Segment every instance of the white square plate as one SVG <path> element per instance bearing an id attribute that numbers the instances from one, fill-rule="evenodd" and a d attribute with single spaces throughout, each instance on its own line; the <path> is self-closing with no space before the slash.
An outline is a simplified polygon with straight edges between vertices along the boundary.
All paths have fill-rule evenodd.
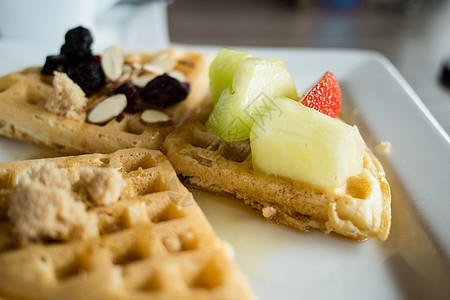
<path id="1" fill-rule="evenodd" d="M 392 226 L 390 238 L 385 243 L 375 239 L 358 242 L 332 235 L 327 235 L 317 232 L 301 233 L 286 227 L 266 222 L 238 201 L 197 191 L 193 192 L 209 220 L 221 238 L 227 241 L 234 247 L 237 261 L 249 279 L 259 299 L 396 299 L 450 299 L 450 235 L 447 231 L 450 225 L 450 140 L 396 69 L 382 56 L 376 52 L 354 50 L 320 49 L 247 48 L 255 56 L 267 57 L 280 56 L 293 75 L 298 90 L 305 90 L 317 80 L 327 70 L 332 71 L 337 77 L 343 92 L 343 106 L 341 115 L 346 121 L 357 125 L 370 148 L 383 141 L 389 141 L 392 146 L 389 153 L 375 153 L 383 164 L 392 188 Z M 0 45 L 0 75 L 32 65 L 43 64 L 46 55 L 56 53 L 60 49 L 47 45 L 33 45 L 2 41 Z M 0 161 L 5 161 L 52 155 L 47 149 L 0 137 Z M 217 52 L 217 47 L 188 46 L 198 50 Z"/>

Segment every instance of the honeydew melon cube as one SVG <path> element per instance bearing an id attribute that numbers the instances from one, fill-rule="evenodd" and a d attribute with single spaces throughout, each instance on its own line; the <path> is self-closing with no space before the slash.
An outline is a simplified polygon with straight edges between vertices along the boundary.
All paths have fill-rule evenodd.
<path id="1" fill-rule="evenodd" d="M 251 128 L 250 138 L 253 164 L 255 171 L 303 182 L 321 188 L 330 189 L 343 185 L 349 177 L 361 173 L 363 169 L 363 157 L 365 150 L 365 144 L 356 126 L 351 126 L 338 119 L 332 118 L 300 103 L 283 97 L 278 97 L 272 102 L 276 107 L 256 121 Z M 280 113 L 272 113 L 276 110 Z"/>
<path id="2" fill-rule="evenodd" d="M 211 131 L 226 141 L 239 141 L 248 139 L 252 125 L 257 120 L 271 107 L 271 103 L 276 96 L 283 96 L 295 99 L 297 98 L 297 93 L 293 79 L 283 62 L 280 58 L 276 57 L 269 59 L 255 58 L 251 57 L 245 59 L 236 70 L 230 85 L 223 90 L 206 124 Z"/>
<path id="3" fill-rule="evenodd" d="M 234 74 L 241 63 L 246 59 L 253 56 L 249 52 L 225 48 L 222 48 L 211 63 L 209 70 L 210 86 L 211 98 L 214 105 L 216 104 L 221 94 L 226 87 L 230 86 L 233 79 Z"/>

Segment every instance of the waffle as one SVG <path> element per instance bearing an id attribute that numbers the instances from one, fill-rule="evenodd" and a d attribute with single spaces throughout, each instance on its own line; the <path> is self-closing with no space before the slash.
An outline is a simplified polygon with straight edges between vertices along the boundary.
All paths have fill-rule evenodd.
<path id="1" fill-rule="evenodd" d="M 180 182 L 170 164 L 160 151 L 145 149 L 124 149 L 111 154 L 92 154 L 46 159 L 45 161 L 65 170 L 71 183 L 78 181 L 82 167 L 109 167 L 119 170 L 127 184 L 119 200 L 109 205 L 91 206 L 87 209 L 87 214 L 96 218 L 98 234 L 63 241 L 55 239 L 23 242 L 14 233 L 14 225 L 6 212 L 12 205 L 12 192 L 17 186 L 18 179 L 32 164 L 43 160 L 0 163 L 1 204 L 0 229 L 0 296 L 16 299 L 253 299 L 252 295 L 246 280 L 233 262 L 229 246 L 218 239 L 208 222 L 188 191 Z"/>
<path id="2" fill-rule="evenodd" d="M 191 119 L 171 133 L 166 139 L 162 149 L 177 172 L 186 179 L 186 183 L 209 191 L 231 195 L 242 200 L 248 205 L 260 212 L 266 219 L 305 231 L 312 229 L 317 229 L 327 233 L 333 232 L 356 239 L 364 239 L 375 236 L 384 241 L 389 235 L 391 218 L 390 205 L 390 188 L 381 165 L 368 149 L 364 157 L 364 171 L 357 176 L 349 178 L 344 186 L 331 190 L 322 190 L 306 184 L 253 172 L 250 145 L 248 141 L 227 143 L 208 130 L 204 124 L 210 112 L 210 108 L 206 109 L 195 118 Z"/>
<path id="3" fill-rule="evenodd" d="M 120 149 L 138 147 L 153 149 L 158 149 L 166 136 L 177 124 L 201 107 L 208 89 L 208 69 L 211 58 L 207 55 L 183 51 L 179 49 L 170 49 L 153 54 L 141 53 L 134 53 L 126 55 L 125 60 L 133 64 L 146 62 L 159 55 L 165 55 L 176 62 L 174 70 L 183 73 L 190 85 L 190 92 L 187 99 L 164 110 L 174 120 L 174 124 L 145 126 L 140 123 L 138 114 L 129 114 L 123 113 L 104 124 L 99 125 L 77 120 L 61 115 L 54 114 L 45 109 L 43 103 L 49 96 L 52 91 L 52 81 L 40 74 L 40 67 L 33 67 L 17 72 L 12 73 L 0 78 L 0 134 L 47 146 L 66 154 L 109 153 Z M 89 95 L 88 106 L 99 98 L 99 94 Z"/>

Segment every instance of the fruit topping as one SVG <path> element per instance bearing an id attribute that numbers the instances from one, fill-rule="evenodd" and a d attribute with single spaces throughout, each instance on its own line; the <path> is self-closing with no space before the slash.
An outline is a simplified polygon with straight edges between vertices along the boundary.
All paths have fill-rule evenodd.
<path id="1" fill-rule="evenodd" d="M 76 64 L 71 63 L 64 66 L 63 71 L 76 83 L 86 92 L 92 92 L 97 90 L 101 88 L 105 83 L 105 76 L 103 72 L 99 61 L 94 59 L 88 62 L 80 62 Z"/>
<path id="2" fill-rule="evenodd" d="M 93 39 L 89 30 L 83 27 L 79 26 L 68 31 L 65 36 L 65 42 L 61 48 L 60 54 L 58 55 L 47 56 L 46 61 L 41 71 L 42 74 L 47 75 L 53 75 L 53 71 L 62 71 L 66 74 L 86 92 L 92 92 L 101 88 L 105 83 L 105 76 L 100 65 L 99 57 L 93 55 L 91 49 Z"/>
<path id="3" fill-rule="evenodd" d="M 62 55 L 51 55 L 46 57 L 46 61 L 41 71 L 42 74 L 47 75 L 53 75 L 54 70 L 55 71 L 62 71 L 62 66 L 68 63 L 66 56 Z"/>
<path id="4" fill-rule="evenodd" d="M 135 86 L 130 82 L 126 82 L 118 87 L 114 92 L 116 94 L 123 94 L 126 96 L 127 100 L 127 105 L 125 109 L 125 112 L 130 113 L 136 113 L 140 111 L 140 97 L 138 92 Z"/>
<path id="5" fill-rule="evenodd" d="M 89 61 L 93 58 L 92 57 L 91 46 L 93 42 L 92 36 L 89 30 L 81 26 L 79 26 L 68 31 L 65 35 L 65 43 L 62 45 L 60 53 L 65 56 L 73 63 Z"/>
<path id="6" fill-rule="evenodd" d="M 277 96 L 283 96 L 294 99 L 297 99 L 297 93 L 293 79 L 286 67 L 281 59 L 276 57 L 268 60 L 260 58 L 248 57 L 236 68 L 233 67 L 225 68 L 227 75 L 214 74 L 217 73 L 222 73 L 224 68 L 210 69 L 211 81 L 211 85 L 216 87 L 225 86 L 206 124 L 211 131 L 226 141 L 237 141 L 249 139 L 250 130 L 254 122 L 269 110 L 273 108 L 273 99 Z M 218 53 L 224 57 L 215 58 L 224 66 L 228 60 L 233 65 L 235 54 L 238 60 L 242 59 L 243 53 L 226 51 Z M 225 84 L 219 80 L 226 80 Z"/>
<path id="7" fill-rule="evenodd" d="M 233 50 L 235 49 L 222 48 L 218 53 L 214 60 L 211 63 L 209 71 L 211 96 L 213 104 L 215 105 L 219 99 L 221 94 L 225 88 L 231 85 L 235 73 L 237 69 L 244 60 L 252 56 L 251 54 L 245 51 Z"/>
<path id="8" fill-rule="evenodd" d="M 357 175 L 362 172 L 365 144 L 356 126 L 351 126 L 337 119 L 330 117 L 290 99 L 283 97 L 273 99 L 280 112 L 275 114 L 268 112 L 255 122 L 251 130 L 250 137 L 253 165 L 255 171 L 299 181 L 322 188 L 335 188 L 344 184 L 349 177 Z"/>
<path id="9" fill-rule="evenodd" d="M 183 100 L 186 98 L 189 92 L 190 88 L 189 84 L 186 82 L 181 82 L 174 78 L 167 75 L 168 74 L 164 74 L 156 77 L 147 84 L 142 90 L 140 94 L 144 102 L 163 108 L 166 108 Z"/>
<path id="10" fill-rule="evenodd" d="M 172 122 L 171 118 L 166 114 L 165 113 L 158 110 L 150 109 L 146 109 L 148 110 L 143 111 L 141 115 L 141 123 L 147 126 L 156 125 L 163 125 L 168 124 Z"/>
<path id="11" fill-rule="evenodd" d="M 306 106 L 314 109 L 333 118 L 337 118 L 339 114 L 341 105 L 341 92 L 338 83 L 334 74 L 330 72 L 326 72 L 322 77 L 312 88 L 300 102 Z"/>
<path id="12" fill-rule="evenodd" d="M 125 57 L 121 48 L 115 45 L 106 48 L 101 55 L 93 55 L 91 51 L 93 40 L 92 36 L 88 29 L 80 26 L 68 31 L 65 36 L 65 42 L 61 48 L 60 54 L 47 56 L 46 61 L 41 70 L 42 75 L 53 76 L 55 71 L 65 73 L 91 99 L 89 104 L 83 108 L 83 112 L 90 111 L 87 121 L 100 124 L 113 118 L 123 111 L 132 114 L 140 112 L 146 109 L 155 107 L 166 108 L 185 99 L 190 91 L 190 86 L 184 73 L 174 69 L 179 62 L 168 52 L 162 51 L 152 56 L 144 57 L 138 54 Z M 99 108 L 105 108 L 105 112 L 99 112 Z M 119 102 L 117 95 L 121 95 Z M 156 122 L 148 121 L 148 124 Z"/>
<path id="13" fill-rule="evenodd" d="M 116 94 L 105 99 L 96 106 L 90 111 L 88 115 L 87 120 L 92 123 L 101 124 L 106 122 L 114 118 L 123 112 L 127 104 L 127 97 L 123 94 Z"/>

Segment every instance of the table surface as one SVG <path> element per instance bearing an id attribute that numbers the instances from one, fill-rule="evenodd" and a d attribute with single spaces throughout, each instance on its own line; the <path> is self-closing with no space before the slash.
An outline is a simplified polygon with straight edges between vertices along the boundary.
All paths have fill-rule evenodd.
<path id="1" fill-rule="evenodd" d="M 290 1 L 262 0 L 258 1 L 242 0 L 215 1 L 203 0 L 192 0 L 188 1 L 174 0 L 169 4 L 168 11 L 169 32 L 171 41 L 177 43 L 228 46 L 310 47 L 368 49 L 378 51 L 389 59 L 404 77 L 447 133 L 450 134 L 450 88 L 443 85 L 439 80 L 443 64 L 450 56 L 450 0 L 375 0 L 317 1 L 297 0 Z"/>

